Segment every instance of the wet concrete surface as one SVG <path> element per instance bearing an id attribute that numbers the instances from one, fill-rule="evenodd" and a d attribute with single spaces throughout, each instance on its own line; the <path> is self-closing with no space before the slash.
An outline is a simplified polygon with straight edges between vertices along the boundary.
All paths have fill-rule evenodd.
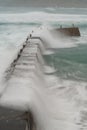
<path id="1" fill-rule="evenodd" d="M 19 116 L 23 114 L 23 112 L 16 111 L 9 109 L 5 109 L 7 108 L 0 107 L 0 130 L 25 130 L 25 121 L 23 120 L 17 119 Z"/>

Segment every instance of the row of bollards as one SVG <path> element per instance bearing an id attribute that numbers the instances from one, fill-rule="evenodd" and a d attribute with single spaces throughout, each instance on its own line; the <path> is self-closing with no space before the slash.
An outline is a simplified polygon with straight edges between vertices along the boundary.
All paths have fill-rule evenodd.
<path id="1" fill-rule="evenodd" d="M 14 66 L 14 68 L 18 59 L 19 59 L 24 48 L 26 47 L 27 43 L 30 43 L 28 41 L 32 36 L 32 34 L 29 34 L 31 35 L 27 37 L 25 42 L 24 43 L 17 56 L 16 59 L 14 59 L 13 63 L 12 61 L 12 66 Z"/>
<path id="2" fill-rule="evenodd" d="M 17 62 L 21 55 L 21 54 L 26 46 L 29 42 L 30 38 L 31 40 L 32 35 L 30 34 L 26 39 L 18 53 L 16 57 L 11 64 L 9 68 L 5 71 L 6 73 L 5 79 L 6 81 L 10 79 L 10 74 L 12 74 L 15 68 L 16 64 L 16 62 Z"/>

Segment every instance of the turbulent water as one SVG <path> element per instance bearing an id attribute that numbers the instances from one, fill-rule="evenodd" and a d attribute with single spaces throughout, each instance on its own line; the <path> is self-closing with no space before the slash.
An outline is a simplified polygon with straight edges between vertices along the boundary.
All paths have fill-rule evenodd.
<path id="1" fill-rule="evenodd" d="M 87 16 L 87 9 L 73 9 L 75 8 L 70 9 L 58 8 L 60 9 L 48 8 L 44 9 L 40 8 L 41 9 L 35 9 L 23 10 L 22 13 L 15 11 L 17 10 L 11 11 L 11 10 L 6 12 L 1 10 L 0 17 L 0 96 L 1 94 L 0 104 L 2 105 L 5 103 L 8 107 L 8 102 L 5 102 L 3 98 L 3 94 L 5 90 L 5 88 L 10 86 L 3 80 L 6 73 L 4 73 L 9 66 L 12 62 L 16 55 L 26 38 L 32 30 L 46 42 L 44 46 L 49 46 L 50 49 L 45 51 L 44 58 L 46 65 L 50 66 L 46 69 L 52 71 L 49 75 L 44 73 L 45 80 L 45 84 L 43 85 L 41 77 L 40 80 L 41 82 L 37 85 L 30 84 L 28 88 L 23 88 L 23 90 L 19 90 L 19 88 L 15 87 L 17 94 L 18 95 L 10 95 L 13 96 L 13 104 L 12 109 L 14 106 L 18 108 L 22 107 L 23 109 L 27 108 L 32 109 L 36 117 L 38 126 L 38 130 L 69 130 L 86 130 L 87 128 L 87 71 Z M 62 25 L 64 27 L 71 27 L 73 23 L 74 24 L 79 27 L 81 33 L 81 37 L 70 37 L 72 38 L 67 37 L 61 38 L 58 36 L 57 38 L 49 33 L 48 29 L 41 33 L 40 28 L 58 28 Z M 27 84 L 26 80 L 22 81 L 22 88 Z M 16 104 L 17 99 L 23 100 Z M 6 96 L 10 101 L 10 97 Z M 9 92 L 9 95 L 12 93 L 13 92 Z M 20 104 L 21 102 L 24 103 L 26 104 Z M 16 86 L 18 84 L 13 85 Z M 28 92 L 25 91 L 30 91 Z M 29 103 L 28 101 L 29 98 Z"/>

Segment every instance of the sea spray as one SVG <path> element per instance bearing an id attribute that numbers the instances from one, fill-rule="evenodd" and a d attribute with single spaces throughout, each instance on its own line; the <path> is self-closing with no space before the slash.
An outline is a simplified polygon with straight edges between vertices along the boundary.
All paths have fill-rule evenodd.
<path id="1" fill-rule="evenodd" d="M 73 42 L 71 38 L 66 36 L 67 35 L 64 35 L 57 31 L 51 32 L 51 30 L 45 29 L 44 29 L 40 36 L 42 40 L 46 45 L 47 48 L 67 48 L 74 47 L 77 45 L 74 43 Z"/>
<path id="2" fill-rule="evenodd" d="M 22 62 L 23 58 L 22 60 L 21 57 L 24 56 L 24 61 L 30 62 L 28 64 L 28 66 L 17 64 L 19 65 L 16 65 L 15 69 L 10 79 L 9 80 L 5 90 L 1 98 L 0 102 L 2 105 L 3 106 L 24 111 L 28 111 L 30 110 L 32 112 L 36 122 L 37 128 L 37 129 L 41 130 L 53 130 L 53 129 L 57 130 L 58 128 L 63 129 L 64 126 L 66 126 L 66 130 L 69 126 L 71 127 L 72 125 L 72 129 L 76 127 L 72 122 L 69 123 L 68 121 L 70 120 L 72 121 L 73 120 L 73 116 L 69 115 L 69 110 L 70 112 L 70 113 L 74 113 L 71 106 L 67 103 L 65 99 L 63 99 L 60 97 L 59 99 L 47 90 L 52 86 L 48 83 L 50 83 L 49 76 L 51 76 L 50 74 L 47 79 L 47 81 L 44 79 L 45 77 L 44 71 L 43 73 L 40 72 L 44 70 L 42 69 L 41 71 L 39 65 L 43 63 L 41 61 L 40 63 L 42 57 L 40 55 L 42 54 L 38 53 L 38 56 L 39 59 L 37 63 L 35 61 L 34 66 L 31 66 L 31 62 L 27 60 L 30 58 L 33 58 L 33 52 L 36 51 L 31 45 L 29 53 L 27 47 L 23 50 L 26 50 L 22 52 L 25 54 L 30 53 L 31 54 L 32 52 L 32 57 L 30 56 L 29 58 L 25 56 L 23 55 L 19 58 L 20 62 Z M 49 41 L 43 41 L 46 42 L 41 44 L 48 44 L 46 47 L 46 49 L 51 47 L 48 46 L 52 45 L 47 42 Z M 51 78 L 51 83 L 53 84 L 55 79 L 54 77 L 53 81 Z M 65 119 L 67 120 L 62 123 L 61 121 L 65 120 Z M 64 109 L 60 109 L 66 106 Z M 38 77 L 38 73 L 40 71 L 39 75 Z M 65 125 L 63 126 L 63 128 L 61 124 Z M 54 83 L 54 87 L 55 89 L 55 85 Z M 37 58 L 36 55 L 35 57 Z M 42 66 L 43 67 L 44 63 Z M 53 91 L 54 93 L 54 88 Z M 50 70 L 52 70 L 51 68 Z M 17 72 L 18 70 L 18 74 Z M 52 71 L 51 73 L 53 73 Z M 33 62 L 32 63 L 33 65 Z M 37 64 L 38 63 L 40 64 Z"/>
<path id="3" fill-rule="evenodd" d="M 84 38 L 84 43 L 87 44 L 86 39 L 87 30 L 84 31 L 83 27 L 84 23 L 86 23 L 87 20 L 87 15 L 73 14 L 74 15 L 68 14 L 66 12 L 70 13 L 70 9 L 66 9 L 68 10 L 67 12 L 65 8 L 63 14 L 59 14 L 55 9 L 53 10 L 57 13 L 49 13 L 45 10 L 42 12 L 36 12 L 24 14 L 25 13 L 21 14 L 0 15 L 1 21 L 1 22 L 5 21 L 8 22 L 3 28 L 2 26 L 3 32 L 3 36 L 7 35 L 10 29 L 10 34 L 8 35 L 6 39 L 2 38 L 4 45 L 10 44 L 10 46 L 14 45 L 14 49 L 15 47 L 16 46 L 21 45 L 20 42 L 16 41 L 17 39 L 21 39 L 25 37 L 29 32 L 29 28 L 35 26 L 40 25 L 44 23 L 44 21 L 47 22 L 52 25 L 58 27 L 59 25 L 57 24 L 63 24 L 63 28 L 65 26 L 70 26 L 73 22 L 81 27 L 82 39 L 80 42 L 80 38 L 70 38 L 72 39 L 70 43 L 66 42 L 67 45 L 65 46 L 65 40 L 63 40 L 63 44 L 58 36 L 58 38 L 53 39 L 54 34 L 45 34 L 42 36 L 43 40 L 47 42 L 51 43 L 53 48 L 54 48 L 53 43 L 56 43 L 55 45 L 56 51 L 57 52 L 53 51 L 55 55 L 55 56 L 52 57 L 55 58 L 56 57 L 56 61 L 60 61 L 59 62 L 55 62 L 57 70 L 57 73 L 56 73 L 51 74 L 43 76 L 47 79 L 43 82 L 44 81 L 40 75 L 40 78 L 39 83 L 37 79 L 39 79 L 36 73 L 38 72 L 34 71 L 36 72 L 30 77 L 31 73 L 25 75 L 25 73 L 21 74 L 20 71 L 14 73 L 17 75 L 11 79 L 7 86 L 9 87 L 8 94 L 3 96 L 4 97 L 0 100 L 2 104 L 9 106 L 10 103 L 12 104 L 10 107 L 14 109 L 22 109 L 22 111 L 25 111 L 26 109 L 31 110 L 34 115 L 36 122 L 38 130 L 66 130 L 81 129 L 85 130 L 87 128 L 86 124 L 87 120 L 86 118 L 87 112 L 87 103 L 86 98 L 87 100 L 87 92 L 86 94 L 87 87 L 87 83 L 83 80 L 87 78 L 86 77 L 85 75 L 83 79 L 82 78 L 78 81 L 76 77 L 75 80 L 71 78 L 71 80 L 68 78 L 67 80 L 63 77 L 60 76 L 62 71 L 65 75 L 66 65 L 67 67 L 68 75 L 69 73 L 73 75 L 72 71 L 74 71 L 76 67 L 76 63 L 78 67 L 78 73 L 77 77 L 79 77 L 79 72 L 81 75 L 82 71 L 86 76 L 86 67 L 87 69 L 86 61 L 85 59 L 87 50 L 87 46 L 83 47 L 82 45 L 83 50 L 80 50 L 79 56 L 75 55 L 75 56 L 72 61 L 72 57 L 71 53 L 66 54 L 65 47 L 72 47 L 73 44 L 74 48 L 71 48 L 70 53 L 71 51 L 74 55 L 77 51 L 78 53 L 79 48 L 76 44 L 83 44 L 83 40 Z M 76 57 L 85 60 L 85 64 L 81 60 L 77 63 Z M 3 58 L 5 62 L 5 59 L 10 56 L 8 55 Z M 58 54 L 56 53 L 60 51 L 65 53 Z M 49 39 L 50 41 L 46 38 L 46 36 L 50 35 Z M 4 62 L 0 62 L 2 66 L 4 66 Z M 75 44 L 77 47 L 76 51 L 72 50 L 75 49 Z M 83 52 L 85 53 L 84 58 L 82 58 Z M 7 49 L 5 49 L 5 56 L 7 53 Z M 53 42 L 56 40 L 55 39 L 59 40 L 59 42 Z M 63 63 L 70 63 L 69 66 Z M 10 95 L 12 96 L 12 100 L 11 102 Z M 6 70 L 7 66 L 2 70 Z M 1 61 L 3 56 L 2 55 L 0 59 Z M 87 28 L 86 24 L 84 28 Z M 62 51 L 61 49 L 61 45 L 63 49 Z M 7 62 L 9 62 L 9 59 L 7 59 Z M 6 101 L 6 97 L 8 101 L 7 103 Z M 67 48 L 67 52 L 70 52 L 69 51 Z M 10 27 L 10 25 L 11 21 L 12 23 Z M 18 79 L 17 81 L 17 76 L 19 77 Z M 18 97 L 19 99 L 17 103 L 17 101 Z M 83 12 L 86 14 L 86 11 Z M 19 35 L 19 38 L 16 36 Z M 22 24 L 18 23 L 22 22 Z M 50 40 L 50 38 L 52 39 L 54 40 Z M 10 52 L 11 56 L 12 52 Z M 46 81 L 46 85 L 44 84 Z M 58 51 L 57 49 L 58 46 Z M 3 50 L 2 53 L 3 55 Z M 67 56 L 67 61 L 66 59 Z M 73 69 L 72 67 L 73 64 Z"/>

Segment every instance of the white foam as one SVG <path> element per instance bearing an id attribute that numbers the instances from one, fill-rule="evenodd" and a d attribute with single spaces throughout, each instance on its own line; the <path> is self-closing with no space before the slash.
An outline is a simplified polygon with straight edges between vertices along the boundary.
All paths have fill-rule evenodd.
<path id="1" fill-rule="evenodd" d="M 56 69 L 53 67 L 48 66 L 44 66 L 44 70 L 45 74 L 52 74 L 56 72 Z"/>
<path id="2" fill-rule="evenodd" d="M 57 77 L 53 75 L 45 75 L 45 82 L 43 77 L 42 76 L 40 72 L 40 75 L 38 79 L 37 72 L 38 71 L 42 71 L 38 68 L 36 72 L 31 75 L 31 72 L 29 75 L 24 73 L 23 72 L 23 77 L 19 75 L 21 75 L 21 71 L 19 71 L 20 73 L 15 72 L 17 76 L 14 75 L 8 83 L 9 84 L 3 84 L 5 85 L 0 84 L 0 94 L 1 92 L 2 96 L 0 99 L 0 104 L 6 107 L 9 107 L 15 109 L 26 111 L 26 110 L 30 110 L 33 112 L 37 125 L 37 129 L 40 130 L 75 130 L 79 129 L 79 126 L 75 124 L 77 123 L 80 115 L 80 111 L 82 110 L 84 106 L 82 101 L 87 99 L 87 94 L 85 90 L 87 83 L 77 82 L 68 80 L 64 80 Z M 1 21 L 10 22 L 40 22 L 44 23 L 56 21 L 62 21 L 62 22 L 66 21 L 71 21 L 75 22 L 81 20 L 87 21 L 87 19 L 85 15 L 79 16 L 81 15 L 68 15 L 50 14 L 38 12 L 32 12 L 34 13 L 20 14 L 10 14 L 0 15 Z M 0 53 L 0 77 L 2 77 L 3 73 L 10 64 L 21 46 L 20 42 L 28 33 L 29 29 L 24 27 L 21 29 L 19 26 L 19 31 L 16 32 L 16 31 L 12 25 L 10 35 L 5 39 L 4 43 L 8 42 L 8 44 L 13 42 L 13 46 L 10 44 L 12 48 L 8 49 L 9 47 L 4 48 L 4 46 L 2 46 Z M 59 48 L 72 47 L 76 45 L 71 41 L 71 39 L 67 40 L 65 36 L 61 41 L 61 37 L 55 38 L 53 38 L 53 35 L 49 32 L 47 28 L 45 30 L 41 27 L 37 33 L 32 34 L 34 35 L 38 35 L 42 38 L 43 42 L 43 44 L 39 44 L 42 48 L 43 51 L 43 45 L 47 48 Z M 47 71 L 54 72 L 54 69 L 53 69 L 49 67 L 49 71 L 47 67 Z M 12 31 L 15 30 L 15 32 Z"/>
<path id="3" fill-rule="evenodd" d="M 50 21 L 50 22 L 54 21 L 58 21 L 62 22 L 67 21 L 71 21 L 72 23 L 75 22 L 83 21 L 83 19 L 86 23 L 87 19 L 87 15 L 81 15 L 75 14 L 77 15 L 73 14 L 74 15 L 66 14 L 51 14 L 43 12 L 31 12 L 29 13 L 21 13 L 13 14 L 15 13 L 11 14 L 13 13 L 9 14 L 3 14 L 5 15 L 1 14 L 0 15 L 0 22 L 3 22 L 4 20 L 5 23 L 10 22 L 14 22 L 12 23 L 17 22 L 15 23 L 20 22 L 22 22 L 27 23 L 25 22 L 29 23 L 27 22 L 34 22 L 32 21 L 36 22 L 40 22 L 45 23 Z"/>
<path id="4" fill-rule="evenodd" d="M 78 45 L 74 42 L 73 41 L 72 39 L 64 35 L 61 35 L 58 31 L 56 35 L 55 32 L 53 35 L 48 29 L 44 29 L 40 36 L 43 41 L 43 42 L 46 46 L 48 48 L 68 48 L 77 46 Z M 56 37 L 54 36 L 57 35 Z"/>

